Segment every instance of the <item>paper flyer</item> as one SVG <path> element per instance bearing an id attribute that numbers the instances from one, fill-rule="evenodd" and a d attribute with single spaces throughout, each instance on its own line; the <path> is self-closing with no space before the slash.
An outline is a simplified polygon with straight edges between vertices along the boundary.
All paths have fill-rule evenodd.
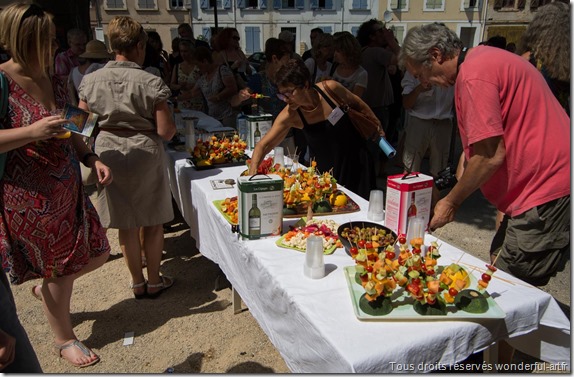
<path id="1" fill-rule="evenodd" d="M 86 137 L 90 137 L 96 124 L 98 116 L 97 114 L 85 111 L 77 107 L 70 104 L 66 104 L 63 113 L 63 117 L 69 121 L 69 123 L 64 124 L 63 127 L 75 133 L 81 134 Z"/>

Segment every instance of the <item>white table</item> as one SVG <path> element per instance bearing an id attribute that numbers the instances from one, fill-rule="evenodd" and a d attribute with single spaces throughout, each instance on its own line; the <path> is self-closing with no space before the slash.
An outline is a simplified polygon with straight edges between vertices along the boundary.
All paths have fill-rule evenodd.
<path id="1" fill-rule="evenodd" d="M 509 338 L 512 345 L 518 349 L 551 363 L 564 363 L 564 367 L 570 368 L 570 322 L 550 295 L 501 271 L 494 275 L 510 282 L 495 278 L 489 284 L 489 291 L 506 314 L 506 318 L 459 321 L 360 321 L 355 316 L 343 271 L 343 267 L 354 265 L 352 260 L 342 248 L 325 258 L 328 274 L 325 278 L 317 280 L 307 279 L 303 274 L 304 254 L 294 250 L 278 248 L 274 238 L 250 241 L 241 240 L 211 202 L 238 194 L 236 189 L 212 190 L 209 180 L 214 179 L 237 178 L 246 167 L 238 167 L 197 171 L 178 158 L 182 156 L 170 151 L 177 188 L 180 209 L 191 228 L 191 234 L 203 255 L 218 264 L 293 372 L 338 373 L 384 373 L 411 372 L 411 367 L 437 367 L 437 363 L 452 364 L 463 360 L 473 353 L 487 349 L 499 340 Z M 457 260 L 483 268 L 484 262 L 450 245 L 443 243 L 440 263 L 446 264 Z M 332 216 L 337 223 L 366 219 L 367 202 L 357 195 L 347 192 L 362 208 L 361 212 Z M 427 235 L 425 240 L 427 244 L 436 238 Z M 296 220 L 285 220 L 285 228 Z"/>

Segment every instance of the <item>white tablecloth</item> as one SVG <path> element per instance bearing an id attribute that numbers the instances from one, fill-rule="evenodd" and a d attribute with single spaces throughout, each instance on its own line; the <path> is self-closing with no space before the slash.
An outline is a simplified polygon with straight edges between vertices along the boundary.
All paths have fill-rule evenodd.
<path id="1" fill-rule="evenodd" d="M 237 195 L 237 189 L 212 190 L 209 180 L 214 179 L 236 178 L 246 167 L 238 167 L 197 171 L 177 158 L 177 154 L 170 151 L 177 188 L 172 190 L 202 254 L 219 265 L 256 319 L 293 372 L 340 373 L 385 373 L 408 372 L 425 368 L 428 372 L 439 363 L 448 364 L 456 363 L 504 338 L 511 338 L 512 346 L 552 363 L 563 363 L 570 368 L 570 322 L 550 295 L 501 271 L 496 272 L 496 276 L 514 282 L 509 283 L 497 278 L 492 279 L 488 289 L 506 315 L 505 319 L 487 319 L 459 321 L 361 321 L 356 318 L 342 267 L 354 265 L 352 260 L 342 248 L 325 258 L 327 277 L 317 280 L 308 279 L 303 274 L 304 254 L 294 250 L 278 248 L 275 244 L 276 238 L 248 241 L 239 239 L 237 234 L 230 233 L 231 227 L 213 205 L 211 201 Z M 444 242 L 441 251 L 441 265 L 458 260 L 484 269 L 484 262 Z M 368 203 L 357 195 L 347 192 L 362 208 L 361 212 L 331 216 L 339 224 L 352 220 L 365 220 Z M 284 228 L 296 220 L 285 220 Z M 427 235 L 425 240 L 428 244 L 434 237 Z"/>

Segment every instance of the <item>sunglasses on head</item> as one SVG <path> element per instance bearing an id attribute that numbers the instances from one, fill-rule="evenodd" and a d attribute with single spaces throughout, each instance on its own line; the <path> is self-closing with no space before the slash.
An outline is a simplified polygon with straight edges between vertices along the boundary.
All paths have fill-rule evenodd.
<path id="1" fill-rule="evenodd" d="M 35 4 L 31 4 L 22 16 L 20 23 L 20 27 L 21 26 L 24 20 L 32 16 L 34 16 L 41 17 L 45 15 L 44 11 L 42 8 Z"/>

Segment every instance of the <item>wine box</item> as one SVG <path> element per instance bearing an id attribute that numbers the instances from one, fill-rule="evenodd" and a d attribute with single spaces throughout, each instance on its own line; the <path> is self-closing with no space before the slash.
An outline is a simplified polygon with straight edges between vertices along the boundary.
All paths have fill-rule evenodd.
<path id="1" fill-rule="evenodd" d="M 398 234 L 406 234 L 408 222 L 411 217 L 423 217 L 427 226 L 430 219 L 431 201 L 432 197 L 433 177 L 416 172 L 407 175 L 401 174 L 389 176 L 387 180 L 387 186 L 385 210 L 385 225 Z"/>
<path id="2" fill-rule="evenodd" d="M 261 134 L 261 138 L 265 136 L 266 134 L 271 128 L 273 122 L 273 118 L 272 114 L 264 113 L 256 115 L 247 115 L 246 123 L 248 132 L 247 145 L 249 149 L 253 150 L 255 146 L 255 132 L 258 127 Z"/>
<path id="3" fill-rule="evenodd" d="M 282 230 L 283 222 L 283 196 L 284 182 L 282 178 L 275 174 L 258 174 L 251 176 L 240 176 L 238 179 L 238 210 L 239 232 L 244 239 L 256 239 L 280 235 Z"/>

